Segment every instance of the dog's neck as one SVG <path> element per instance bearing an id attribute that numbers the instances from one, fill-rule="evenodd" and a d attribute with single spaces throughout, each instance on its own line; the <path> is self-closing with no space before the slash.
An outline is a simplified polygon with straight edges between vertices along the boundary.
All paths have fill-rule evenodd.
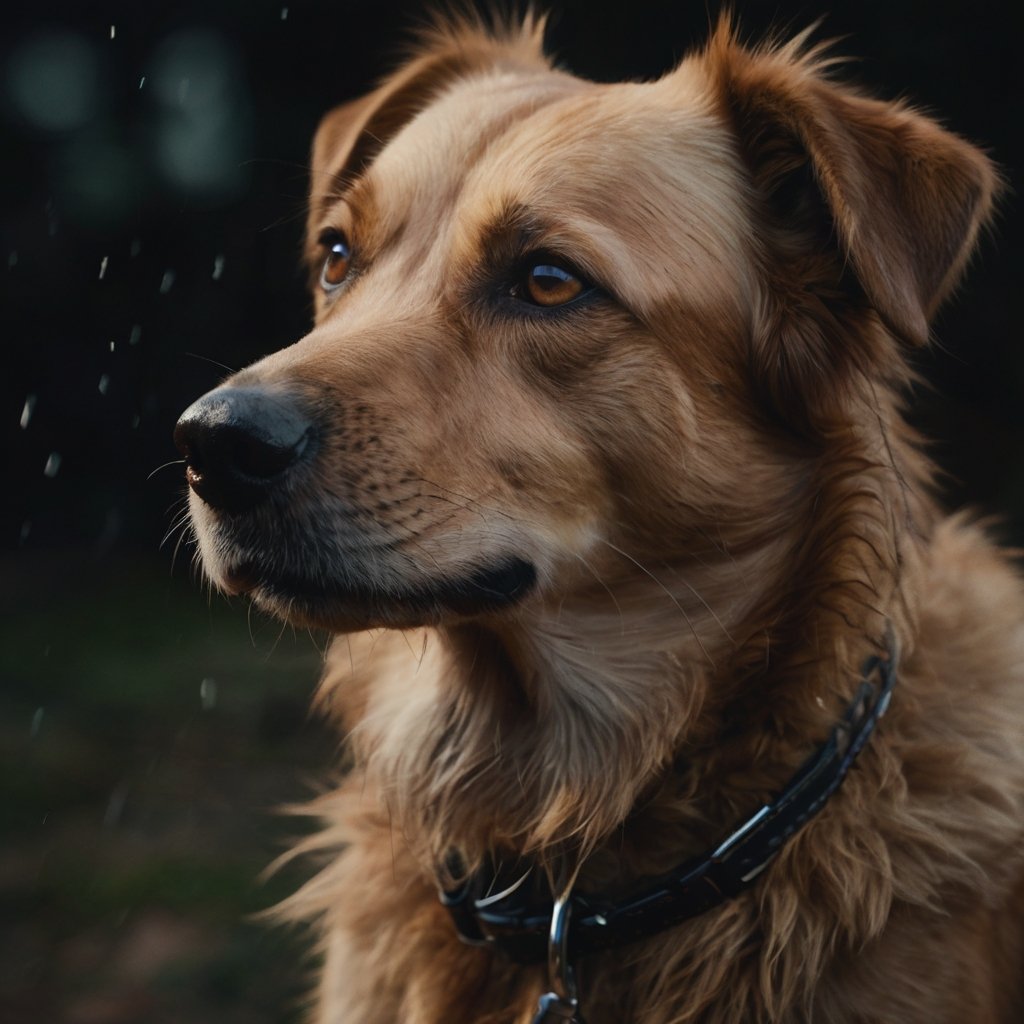
<path id="1" fill-rule="evenodd" d="M 704 848 L 783 786 L 794 770 L 833 727 L 858 686 L 860 667 L 891 625 L 900 643 L 907 634 L 909 576 L 913 571 L 916 529 L 927 530 L 928 504 L 908 497 L 902 467 L 866 460 L 858 450 L 843 469 L 832 458 L 828 478 L 812 478 L 784 516 L 809 525 L 738 547 L 727 544 L 655 564 L 616 546 L 602 561 L 589 560 L 574 589 L 549 602 L 528 604 L 513 618 L 428 631 L 414 680 L 395 677 L 367 685 L 371 696 L 354 734 L 358 756 L 425 865 L 439 864 L 454 846 L 471 869 L 498 850 L 537 860 L 576 857 L 595 880 L 655 873 Z M 809 508 L 815 502 L 832 511 L 830 520 Z"/>

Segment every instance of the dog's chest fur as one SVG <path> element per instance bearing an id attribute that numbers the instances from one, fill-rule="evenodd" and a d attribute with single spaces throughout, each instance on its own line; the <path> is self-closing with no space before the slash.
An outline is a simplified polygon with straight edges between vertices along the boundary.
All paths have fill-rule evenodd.
<path id="1" fill-rule="evenodd" d="M 647 942 L 592 958 L 581 966 L 586 1020 L 595 1024 L 762 1021 L 1012 1021 L 1020 1005 L 1024 955 L 1020 924 L 1024 909 L 1020 841 L 1024 754 L 1019 738 L 1024 729 L 1022 604 L 1016 580 L 976 530 L 951 522 L 939 529 L 930 561 L 921 567 L 918 647 L 904 657 L 891 711 L 837 800 L 778 857 L 757 890 Z M 541 969 L 517 969 L 491 953 L 462 946 L 437 898 L 436 880 L 396 833 L 371 762 L 318 806 L 331 825 L 321 842 L 346 850 L 290 907 L 299 915 L 325 914 L 328 954 L 317 1019 L 329 1024 L 358 1020 L 503 1022 L 526 1024 L 546 983 Z M 598 882 L 604 874 L 654 875 L 695 836 L 715 834 L 717 792 L 685 801 L 690 818 L 678 833 L 680 786 L 671 777 L 644 812 L 594 857 Z M 372 675 L 412 672 L 424 687 L 423 665 L 400 640 L 382 637 L 367 651 L 338 644 L 322 695 L 333 713 L 345 715 L 353 693 L 352 664 Z M 726 791 L 734 807 L 758 773 L 753 766 Z M 975 641 L 989 641 L 984 658 L 979 657 Z M 713 808 L 702 822 L 694 806 Z"/>

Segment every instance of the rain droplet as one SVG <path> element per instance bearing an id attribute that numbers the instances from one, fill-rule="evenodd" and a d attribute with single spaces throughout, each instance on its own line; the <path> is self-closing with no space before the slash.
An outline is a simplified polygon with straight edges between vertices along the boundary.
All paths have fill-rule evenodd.
<path id="1" fill-rule="evenodd" d="M 28 394 L 25 399 L 20 419 L 20 425 L 21 429 L 27 429 L 37 403 L 37 396 L 34 394 Z"/>
<path id="2" fill-rule="evenodd" d="M 34 738 L 38 735 L 44 716 L 44 709 L 41 705 L 35 711 L 32 717 L 30 727 L 30 738 Z"/>
<path id="3" fill-rule="evenodd" d="M 99 275 L 99 279 L 102 280 L 105 276 L 108 264 L 108 257 L 104 256 L 101 261 L 100 266 Z"/>
<path id="4" fill-rule="evenodd" d="M 175 272 L 169 268 L 164 273 L 159 289 L 160 294 L 167 294 L 172 288 L 175 278 Z"/>
<path id="5" fill-rule="evenodd" d="M 142 332 L 141 325 L 135 323 L 132 327 L 129 337 L 129 345 L 136 345 L 140 342 Z"/>
<path id="6" fill-rule="evenodd" d="M 140 77 L 139 85 L 138 87 L 140 91 L 143 88 L 146 78 L 144 75 Z"/>
<path id="7" fill-rule="evenodd" d="M 22 525 L 20 530 L 19 541 L 20 544 L 24 544 L 30 534 L 32 525 L 31 520 L 25 520 Z"/>
<path id="8" fill-rule="evenodd" d="M 133 416 L 131 425 L 132 429 L 137 429 L 140 424 L 140 416 L 137 414 Z"/>
<path id="9" fill-rule="evenodd" d="M 200 697 L 203 710 L 210 710 L 215 707 L 217 699 L 217 682 L 212 678 L 205 678 L 201 681 L 200 688 Z"/>
<path id="10" fill-rule="evenodd" d="M 127 796 L 127 787 L 123 784 L 115 788 L 111 794 L 104 815 L 103 822 L 104 826 L 112 827 L 117 825 L 123 812 Z"/>
<path id="11" fill-rule="evenodd" d="M 115 351 L 115 341 L 111 340 L 109 344 L 109 348 L 112 353 Z"/>
<path id="12" fill-rule="evenodd" d="M 287 20 L 289 10 L 290 9 L 286 6 L 281 9 L 281 20 L 283 21 Z"/>
<path id="13" fill-rule="evenodd" d="M 116 26 L 112 24 L 110 27 L 110 38 L 111 40 L 115 39 L 116 33 Z"/>
<path id="14" fill-rule="evenodd" d="M 45 476 L 49 478 L 55 477 L 59 470 L 61 463 L 61 458 L 60 454 L 56 452 L 52 452 L 49 456 L 43 471 Z"/>
<path id="15" fill-rule="evenodd" d="M 107 394 L 110 383 L 110 376 L 105 373 L 99 377 L 98 387 L 99 393 L 104 396 Z"/>
<path id="16" fill-rule="evenodd" d="M 131 258 L 137 257 L 141 251 L 141 239 L 135 238 L 131 241 L 129 254 Z"/>
<path id="17" fill-rule="evenodd" d="M 18 254 L 16 250 L 12 250 L 9 254 L 8 259 L 8 268 L 11 269 L 17 265 L 18 261 Z"/>
<path id="18" fill-rule="evenodd" d="M 223 272 L 225 262 L 225 258 L 223 254 L 219 254 L 215 257 L 212 277 L 215 281 L 220 280 Z"/>

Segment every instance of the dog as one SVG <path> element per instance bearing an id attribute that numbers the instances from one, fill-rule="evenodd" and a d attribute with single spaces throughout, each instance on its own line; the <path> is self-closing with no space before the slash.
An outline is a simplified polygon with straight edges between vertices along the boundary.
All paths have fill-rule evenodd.
<path id="1" fill-rule="evenodd" d="M 311 1019 L 323 1024 L 784 1022 L 1006 1024 L 1024 1015 L 1024 597 L 1016 570 L 973 519 L 940 512 L 928 460 L 901 411 L 934 311 L 958 282 L 1000 190 L 999 174 L 981 151 L 906 104 L 878 101 L 844 83 L 827 48 L 807 38 L 748 46 L 724 17 L 704 47 L 658 81 L 595 85 L 558 68 L 544 55 L 542 18 L 502 29 L 438 27 L 377 90 L 326 115 L 314 139 L 307 253 L 317 314 L 309 335 L 231 377 L 188 409 L 178 423 L 199 556 L 211 583 L 293 624 L 335 633 L 317 703 L 346 738 L 348 774 L 312 808 L 326 826 L 298 849 L 326 862 L 282 912 L 318 924 L 323 954 Z"/>

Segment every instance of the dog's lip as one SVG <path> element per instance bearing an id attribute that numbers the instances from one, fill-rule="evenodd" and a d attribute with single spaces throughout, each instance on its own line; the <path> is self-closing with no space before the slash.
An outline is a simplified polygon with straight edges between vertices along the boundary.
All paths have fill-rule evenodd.
<path id="1" fill-rule="evenodd" d="M 256 563 L 242 563 L 225 570 L 222 580 L 222 587 L 232 595 L 248 594 L 285 602 L 290 608 L 299 605 L 305 618 L 332 618 L 340 613 L 345 617 L 383 624 L 391 621 L 432 620 L 445 613 L 470 617 L 506 608 L 518 603 L 532 591 L 538 577 L 534 564 L 518 556 L 503 556 L 447 579 L 386 590 L 368 582 L 316 581 L 301 575 L 263 570 Z"/>
<path id="2" fill-rule="evenodd" d="M 262 583 L 261 575 L 253 565 L 247 564 L 241 564 L 226 568 L 222 576 L 221 588 L 233 597 L 249 593 L 256 589 Z"/>

